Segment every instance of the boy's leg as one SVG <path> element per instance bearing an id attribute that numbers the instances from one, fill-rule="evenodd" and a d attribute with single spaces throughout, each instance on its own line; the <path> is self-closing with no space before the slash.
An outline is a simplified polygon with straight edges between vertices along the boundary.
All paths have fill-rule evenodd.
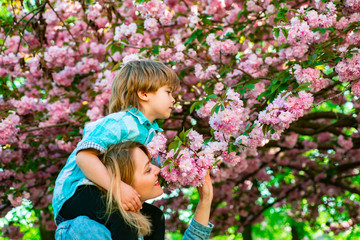
<path id="1" fill-rule="evenodd" d="M 104 225 L 109 229 L 111 233 L 112 239 L 138 239 L 135 229 L 126 224 L 119 211 L 113 212 L 107 222 L 106 209 L 106 203 L 105 194 L 99 189 L 95 186 L 91 185 L 84 186 L 80 186 L 77 190 L 75 194 L 70 199 L 66 201 L 61 210 L 59 214 L 63 218 L 68 220 L 73 219 L 79 216 L 87 216 L 92 219 Z M 90 228 L 89 231 L 93 231 Z"/>
<path id="2" fill-rule="evenodd" d="M 150 217 L 152 225 L 152 231 L 150 235 L 144 237 L 144 240 L 164 240 L 165 238 L 165 220 L 163 212 L 160 209 L 153 205 L 149 204 L 145 202 L 141 211 L 142 214 L 147 216 Z"/>

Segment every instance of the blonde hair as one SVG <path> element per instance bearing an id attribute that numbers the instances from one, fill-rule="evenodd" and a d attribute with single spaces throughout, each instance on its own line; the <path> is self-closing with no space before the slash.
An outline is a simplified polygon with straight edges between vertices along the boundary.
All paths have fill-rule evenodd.
<path id="1" fill-rule="evenodd" d="M 125 66 L 120 69 L 113 80 L 109 106 L 109 112 L 112 113 L 129 109 L 130 106 L 139 109 L 141 108 L 137 95 L 138 91 L 151 92 L 155 92 L 160 88 L 166 85 L 170 87 L 171 91 L 175 91 L 179 86 L 179 79 L 174 71 L 163 63 L 150 60 L 139 60 L 137 61 L 132 61 L 125 64 Z"/>
<path id="2" fill-rule="evenodd" d="M 122 143 L 118 143 L 110 146 L 106 152 L 101 156 L 101 160 L 107 168 L 109 172 L 111 180 L 109 191 L 107 191 L 106 198 L 106 213 L 109 220 L 109 218 L 111 213 L 115 211 L 120 211 L 123 218 L 128 225 L 136 230 L 139 237 L 140 235 L 144 236 L 149 235 L 151 231 L 151 224 L 147 217 L 143 215 L 139 212 L 137 213 L 126 211 L 123 207 L 121 202 L 120 185 L 120 180 L 127 184 L 131 185 L 133 181 L 135 170 L 135 166 L 134 161 L 132 158 L 132 152 L 135 148 L 139 148 L 149 157 L 149 161 L 151 161 L 150 155 L 147 149 L 142 143 L 129 141 Z M 117 186 L 115 188 L 117 201 L 113 198 L 113 186 Z"/>

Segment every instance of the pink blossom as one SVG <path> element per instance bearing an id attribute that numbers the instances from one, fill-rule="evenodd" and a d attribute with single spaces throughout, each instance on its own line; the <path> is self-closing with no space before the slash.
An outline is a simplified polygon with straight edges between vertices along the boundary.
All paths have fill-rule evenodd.
<path id="1" fill-rule="evenodd" d="M 190 24 L 189 22 L 189 27 L 192 28 L 196 27 L 197 23 L 198 25 L 199 19 L 197 15 L 191 15 L 189 18 Z"/>
<path id="2" fill-rule="evenodd" d="M 19 115 L 23 115 L 31 113 L 33 111 L 39 111 L 44 110 L 43 104 L 38 102 L 40 101 L 36 98 L 29 97 L 25 96 L 24 96 L 20 99 L 22 100 L 16 100 L 12 99 L 10 102 L 14 105 L 13 106 L 17 108 L 17 112 Z"/>
<path id="3" fill-rule="evenodd" d="M 22 239 L 24 235 L 24 233 L 20 232 L 20 226 L 15 226 L 11 223 L 10 225 L 5 226 L 2 230 L 3 234 L 2 237 L 13 239 Z"/>
<path id="4" fill-rule="evenodd" d="M 220 82 L 219 82 L 215 84 L 214 87 L 214 93 L 216 94 L 220 94 L 224 91 L 222 91 L 224 88 L 224 84 Z"/>
<path id="5" fill-rule="evenodd" d="M 237 44 L 231 40 L 229 39 L 225 40 L 225 41 L 221 43 L 221 51 L 224 55 L 228 55 L 229 54 L 234 55 L 238 52 L 238 48 L 236 46 Z"/>
<path id="6" fill-rule="evenodd" d="M 169 25 L 171 24 L 171 20 L 173 16 L 173 14 L 167 10 L 165 10 L 161 15 L 161 17 L 159 19 L 160 23 L 164 26 Z"/>
<path id="7" fill-rule="evenodd" d="M 63 66 L 67 65 L 68 66 L 72 66 L 74 63 L 74 59 L 73 57 L 75 53 L 74 52 L 71 48 L 65 46 L 65 47 L 52 46 L 48 48 L 44 55 L 44 59 L 51 65 L 55 66 Z"/>
<path id="8" fill-rule="evenodd" d="M 95 121 L 103 117 L 104 117 L 102 109 L 97 106 L 94 106 L 90 108 L 86 113 L 86 114 L 90 119 L 91 121 Z"/>
<path id="9" fill-rule="evenodd" d="M 199 133 L 194 130 L 191 130 L 187 135 L 190 141 L 190 149 L 191 149 L 195 151 L 199 150 L 202 146 L 204 139 L 203 141 L 203 136 L 199 134 Z"/>
<path id="10" fill-rule="evenodd" d="M 44 16 L 46 22 L 49 26 L 56 25 L 60 22 L 60 19 L 58 18 L 53 10 L 47 10 L 49 11 L 45 11 Z"/>
<path id="11" fill-rule="evenodd" d="M 360 98 L 360 81 L 356 83 L 352 86 L 352 87 L 351 89 L 355 96 L 358 96 L 356 97 Z"/>
<path id="12" fill-rule="evenodd" d="M 147 148 L 149 151 L 152 158 L 154 158 L 158 157 L 160 153 L 164 153 L 165 151 L 167 140 L 164 134 L 160 133 L 159 133 L 150 141 L 152 142 L 148 143 Z"/>
<path id="13" fill-rule="evenodd" d="M 309 82 L 311 87 L 314 92 L 316 92 L 328 86 L 331 80 L 322 78 L 320 70 L 316 68 L 307 68 L 303 69 L 300 65 L 296 64 L 294 67 L 295 71 L 294 70 L 294 75 L 298 83 L 300 84 Z"/>
<path id="14" fill-rule="evenodd" d="M 149 18 L 145 20 L 144 25 L 145 29 L 151 32 L 156 32 L 160 29 L 158 28 L 159 26 L 158 21 L 154 18 Z"/>
<path id="15" fill-rule="evenodd" d="M 345 149 L 343 150 L 348 150 L 352 148 L 353 148 L 353 146 L 352 139 L 350 138 L 347 140 L 346 141 L 343 135 L 341 135 L 338 137 L 338 141 L 337 141 L 339 145 L 343 148 Z"/>
<path id="16" fill-rule="evenodd" d="M 125 56 L 122 60 L 123 64 L 127 64 L 126 63 L 131 61 L 135 61 L 139 60 L 139 55 L 137 54 L 132 54 Z"/>
<path id="17" fill-rule="evenodd" d="M 14 193 L 13 195 L 12 193 L 8 195 L 8 199 L 13 207 L 16 207 L 21 205 L 23 198 L 21 195 L 16 197 L 15 198 Z"/>
<path id="18" fill-rule="evenodd" d="M 197 113 L 201 118 L 205 118 L 210 116 L 211 115 L 211 111 L 214 106 L 215 106 L 216 102 L 212 101 L 209 101 L 205 103 L 204 104 L 198 111 L 197 109 Z"/>
<path id="19" fill-rule="evenodd" d="M 96 2 L 95 4 L 89 6 L 88 12 L 87 13 L 87 17 L 89 20 L 93 20 L 93 21 L 97 18 L 101 16 L 101 14 L 102 6 L 98 3 L 100 2 Z"/>
<path id="20" fill-rule="evenodd" d="M 122 36 L 129 36 L 135 34 L 137 30 L 137 25 L 134 23 L 132 23 L 128 25 L 124 24 L 120 25 L 120 27 L 116 27 L 115 29 L 115 33 L 114 40 L 118 40 L 117 41 L 121 40 Z"/>
<path id="21" fill-rule="evenodd" d="M 206 41 L 208 45 L 212 45 L 214 41 L 216 36 L 214 35 L 216 34 L 211 33 L 207 36 Z"/>
<path id="22" fill-rule="evenodd" d="M 0 122 L 0 145 L 10 144 L 14 142 L 16 142 L 16 135 L 19 130 L 20 129 L 15 126 L 19 125 L 20 121 L 20 117 L 17 115 L 13 113 L 9 115 L 4 119 Z"/>
<path id="23" fill-rule="evenodd" d="M 75 68 L 70 67 L 66 66 L 63 70 L 57 73 L 55 72 L 52 73 L 53 78 L 56 83 L 60 85 L 66 86 L 70 86 L 76 73 Z"/>

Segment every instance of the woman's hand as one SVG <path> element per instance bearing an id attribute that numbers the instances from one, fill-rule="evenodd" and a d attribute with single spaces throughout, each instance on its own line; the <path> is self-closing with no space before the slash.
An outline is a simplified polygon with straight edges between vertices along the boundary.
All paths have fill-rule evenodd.
<path id="1" fill-rule="evenodd" d="M 210 202 L 210 204 L 211 204 L 213 197 L 213 188 L 212 183 L 209 172 L 208 170 L 206 177 L 205 175 L 205 182 L 202 186 L 197 188 L 199 195 L 200 201 L 203 202 Z"/>
<path id="2" fill-rule="evenodd" d="M 199 197 L 200 199 L 195 213 L 194 218 L 197 222 L 205 226 L 207 226 L 209 222 L 211 205 L 213 197 L 213 189 L 212 182 L 210 177 L 209 170 L 207 174 L 205 177 L 205 182 L 202 186 L 197 188 L 197 189 L 199 193 Z"/>

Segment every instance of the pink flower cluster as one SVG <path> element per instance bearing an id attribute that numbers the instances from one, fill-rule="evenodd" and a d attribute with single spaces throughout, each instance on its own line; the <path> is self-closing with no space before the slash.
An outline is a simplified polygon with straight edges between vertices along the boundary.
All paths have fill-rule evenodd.
<path id="1" fill-rule="evenodd" d="M 63 121 L 69 121 L 69 114 L 73 111 L 71 110 L 71 106 L 69 103 L 68 99 L 64 99 L 66 100 L 61 100 L 47 105 L 48 114 L 50 117 L 47 121 L 41 122 L 38 127 L 42 127 L 55 124 L 60 122 Z"/>
<path id="2" fill-rule="evenodd" d="M 3 234 L 2 237 L 12 239 L 22 239 L 24 235 L 24 233 L 20 232 L 20 226 L 16 226 L 11 223 L 10 225 L 4 226 L 4 228 L 2 230 Z"/>
<path id="3" fill-rule="evenodd" d="M 163 166 L 161 170 L 161 174 L 168 183 L 169 187 L 172 188 L 183 186 L 199 186 L 203 183 L 203 179 L 206 174 L 207 170 L 213 166 L 214 162 L 212 155 L 215 153 L 212 151 L 207 154 L 203 151 L 197 152 L 202 148 L 203 142 L 203 138 L 200 134 L 193 130 L 187 131 L 187 142 L 182 144 L 180 148 L 171 150 L 165 153 L 165 149 L 167 140 L 163 134 L 159 133 L 153 139 L 147 146 L 153 158 L 160 156 Z"/>
<path id="4" fill-rule="evenodd" d="M 30 113 L 34 111 L 42 111 L 45 109 L 43 103 L 39 102 L 39 99 L 31 97 L 25 96 L 24 96 L 19 100 L 12 99 L 11 101 L 10 101 L 14 107 L 16 107 L 17 110 L 17 114 L 22 115 L 24 115 Z"/>
<path id="5" fill-rule="evenodd" d="M 344 3 L 345 6 L 350 8 L 355 11 L 360 11 L 360 0 L 345 0 Z"/>
<path id="6" fill-rule="evenodd" d="M 166 155 L 167 159 L 172 159 L 172 163 L 168 164 L 169 165 L 164 164 L 164 166 L 161 170 L 161 174 L 168 183 L 168 186 L 171 188 L 183 186 L 199 186 L 203 184 L 204 178 L 207 172 L 207 170 L 198 165 L 195 159 L 195 154 L 189 149 L 183 149 L 178 151 L 178 157 L 174 160 L 174 151 L 171 151 Z"/>
<path id="7" fill-rule="evenodd" d="M 212 74 L 216 74 L 216 70 L 218 68 L 214 65 L 209 66 L 204 72 L 202 65 L 201 67 L 201 64 L 195 64 L 195 76 L 201 80 L 210 78 Z"/>
<path id="8" fill-rule="evenodd" d="M 231 89 L 228 89 L 225 100 L 223 108 L 224 109 L 220 108 L 218 112 L 213 114 L 210 118 L 209 123 L 211 127 L 215 130 L 220 132 L 226 135 L 233 135 L 238 136 L 242 130 L 246 127 L 247 121 L 249 118 L 249 109 L 243 107 L 243 103 L 240 99 L 240 94 Z"/>
<path id="9" fill-rule="evenodd" d="M 290 25 L 286 25 L 284 28 L 288 31 L 288 34 L 287 39 L 281 30 L 278 39 L 279 43 L 281 44 L 285 43 L 289 43 L 293 45 L 299 45 L 307 43 L 312 43 L 314 35 L 314 33 L 310 28 L 310 27 L 306 21 L 300 21 L 299 17 L 295 16 L 297 17 L 293 17 L 290 21 Z"/>
<path id="10" fill-rule="evenodd" d="M 45 62 L 46 60 L 51 67 L 65 66 L 73 66 L 75 62 L 74 56 L 75 54 L 74 50 L 71 48 L 66 46 L 64 47 L 52 46 L 47 49 L 47 50 L 44 55 Z"/>
<path id="11" fill-rule="evenodd" d="M 198 116 L 202 118 L 210 117 L 211 113 L 211 111 L 216 104 L 216 102 L 210 100 L 210 101 L 204 103 L 204 105 L 198 110 L 197 111 Z"/>
<path id="12" fill-rule="evenodd" d="M 336 65 L 335 70 L 339 75 L 339 80 L 343 82 L 347 82 L 359 79 L 360 77 L 360 53 L 353 53 L 353 56 L 350 58 L 344 58 Z M 356 50 L 360 51 L 359 49 L 353 49 Z"/>
<path id="13" fill-rule="evenodd" d="M 137 30 L 137 25 L 134 23 L 132 23 L 128 25 L 124 24 L 120 25 L 120 27 L 116 27 L 115 30 L 115 34 L 114 39 L 115 41 L 119 41 L 121 40 L 123 36 L 129 36 L 135 34 Z"/>
<path id="14" fill-rule="evenodd" d="M 167 140 L 164 134 L 160 133 L 158 133 L 147 146 L 147 148 L 149 151 L 152 158 L 156 158 L 160 154 L 165 152 Z"/>
<path id="15" fill-rule="evenodd" d="M 220 54 L 225 55 L 234 55 L 238 52 L 239 48 L 237 44 L 235 44 L 232 40 L 228 39 L 221 41 L 215 39 L 215 35 L 211 33 L 211 35 L 210 33 L 206 39 L 207 43 L 210 47 L 208 51 L 209 55 L 211 56 L 214 61 L 218 61 L 220 58 Z"/>
<path id="16" fill-rule="evenodd" d="M 255 54 L 250 54 L 247 59 L 246 59 L 238 64 L 239 69 L 241 69 L 247 73 L 252 75 L 254 77 L 258 77 L 263 75 L 263 73 L 266 73 L 266 69 L 265 72 L 260 70 L 262 69 L 260 68 L 262 67 L 264 62 L 263 61 L 262 57 L 260 57 Z"/>
<path id="17" fill-rule="evenodd" d="M 179 138 L 174 141 L 179 141 L 180 147 L 166 152 L 165 149 L 167 140 L 163 134 L 158 134 L 147 146 L 153 158 L 160 156 L 162 163 L 161 176 L 167 181 L 169 188 L 177 188 L 181 186 L 199 186 L 203 184 L 204 177 L 207 171 L 216 167 L 216 163 L 223 162 L 230 166 L 237 166 L 241 168 L 240 171 L 244 171 L 247 167 L 247 163 L 245 158 L 236 154 L 235 152 L 228 153 L 228 143 L 225 141 L 216 141 L 208 142 L 205 146 L 203 136 L 194 130 L 191 129 L 184 133 L 185 142 Z"/>
<path id="18" fill-rule="evenodd" d="M 151 32 L 157 32 L 159 29 L 160 24 L 164 26 L 165 25 L 169 25 L 171 22 L 173 15 L 167 8 L 166 5 L 159 0 L 152 0 L 150 1 L 139 5 L 137 8 L 145 19 L 144 24 L 145 29 Z"/>
<path id="19" fill-rule="evenodd" d="M 353 143 L 351 138 L 350 137 L 347 141 L 342 134 L 338 137 L 338 141 L 337 141 L 341 148 L 343 148 L 345 151 L 353 148 Z"/>
<path id="20" fill-rule="evenodd" d="M 299 91 L 299 97 L 292 96 L 290 93 L 283 92 L 277 96 L 275 100 L 266 107 L 266 109 L 260 112 L 258 118 L 259 122 L 263 124 L 270 125 L 272 129 L 278 131 L 278 134 L 273 134 L 270 138 L 277 139 L 280 137 L 279 133 L 285 129 L 289 127 L 290 123 L 297 120 L 300 117 L 304 115 L 305 111 L 309 109 L 313 102 L 313 95 L 304 91 Z"/>
<path id="21" fill-rule="evenodd" d="M 18 115 L 14 114 L 11 114 L 8 116 L 0 122 L 0 145 L 10 144 L 17 141 L 16 136 L 16 135 L 19 130 L 20 129 L 16 126 L 20 124 L 20 118 Z"/>
<path id="22" fill-rule="evenodd" d="M 322 78 L 320 69 L 314 68 L 303 68 L 299 65 L 297 63 L 294 67 L 295 71 L 294 70 L 294 75 L 296 79 L 299 84 L 306 83 L 311 83 L 310 87 L 312 88 L 312 91 L 316 92 L 326 87 L 330 84 L 331 80 Z"/>
<path id="23" fill-rule="evenodd" d="M 352 88 L 353 89 L 351 89 L 355 96 L 358 96 L 356 97 L 360 98 L 360 81 L 359 81 L 353 85 Z"/>
<path id="24" fill-rule="evenodd" d="M 15 196 L 12 193 L 8 195 L 8 199 L 13 207 L 16 207 L 21 205 L 22 203 L 22 201 L 25 197 L 25 199 L 29 199 L 30 198 L 30 194 L 29 193 L 24 191 L 21 195 Z"/>

